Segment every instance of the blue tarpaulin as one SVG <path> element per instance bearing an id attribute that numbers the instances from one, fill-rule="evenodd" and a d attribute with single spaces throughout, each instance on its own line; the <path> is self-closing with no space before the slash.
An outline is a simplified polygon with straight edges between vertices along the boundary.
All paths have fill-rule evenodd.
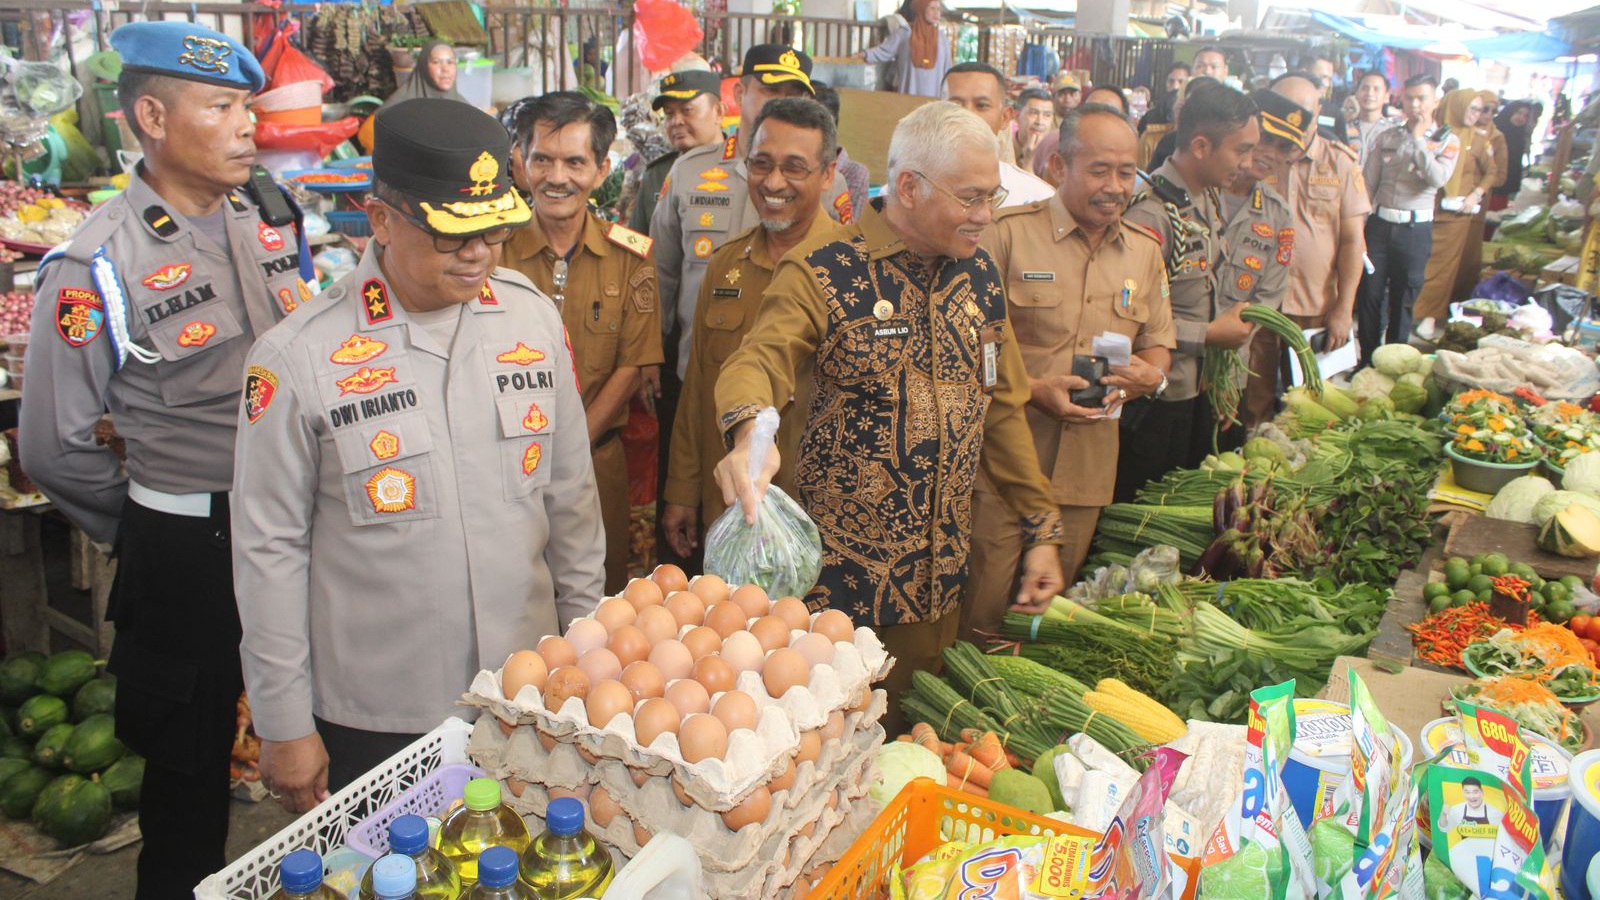
<path id="1" fill-rule="evenodd" d="M 1365 44 L 1403 49 L 1416 50 L 1439 42 L 1437 37 L 1401 35 L 1386 33 L 1366 26 L 1348 18 L 1318 10 L 1311 10 L 1313 20 L 1339 33 Z"/>
<path id="2" fill-rule="evenodd" d="M 1547 32 L 1526 32 L 1507 34 L 1464 42 L 1474 57 L 1502 61 L 1535 62 L 1548 61 L 1573 54 L 1570 44 L 1562 38 Z"/>

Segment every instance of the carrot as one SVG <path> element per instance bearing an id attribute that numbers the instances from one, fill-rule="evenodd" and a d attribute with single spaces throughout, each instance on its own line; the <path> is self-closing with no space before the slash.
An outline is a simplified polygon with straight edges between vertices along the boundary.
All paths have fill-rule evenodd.
<path id="1" fill-rule="evenodd" d="M 1012 766 L 1006 757 L 1004 749 L 996 735 L 992 732 L 985 732 L 977 737 L 970 745 L 969 752 L 976 761 L 996 772 Z"/>
<path id="2" fill-rule="evenodd" d="M 898 742 L 908 742 L 908 743 L 913 741 L 912 737 L 908 734 L 903 734 L 898 736 L 895 740 Z"/>
<path id="3" fill-rule="evenodd" d="M 956 787 L 965 788 L 969 781 L 986 790 L 992 781 L 994 773 L 987 767 L 978 762 L 965 752 L 958 750 L 952 752 L 946 760 L 947 772 L 951 775 L 960 780 Z"/>
<path id="4" fill-rule="evenodd" d="M 962 791 L 981 798 L 988 798 L 989 794 L 988 790 L 970 782 L 961 787 Z"/>
<path id="5" fill-rule="evenodd" d="M 1007 747 L 1004 751 L 1007 760 L 1012 768 L 1024 769 L 1023 760 L 1014 752 Z"/>
<path id="6" fill-rule="evenodd" d="M 918 722 L 912 728 L 910 736 L 914 742 L 933 752 L 942 758 L 948 751 L 948 746 L 940 740 L 934 728 L 926 722 Z"/>

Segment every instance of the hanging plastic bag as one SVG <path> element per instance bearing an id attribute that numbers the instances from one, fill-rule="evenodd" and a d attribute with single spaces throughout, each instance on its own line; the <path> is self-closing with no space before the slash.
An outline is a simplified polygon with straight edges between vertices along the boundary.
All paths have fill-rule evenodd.
<path id="1" fill-rule="evenodd" d="M 681 57 L 699 44 L 703 37 L 703 31 L 694 17 L 685 7 L 674 0 L 637 0 L 634 7 L 635 20 L 632 27 L 633 39 L 641 60 L 650 72 L 665 72 Z"/>
<path id="2" fill-rule="evenodd" d="M 761 586 L 771 597 L 803 597 L 816 582 L 821 566 L 821 545 L 819 531 L 800 505 L 777 486 L 769 486 L 758 502 L 755 525 L 746 524 L 743 507 L 737 503 L 725 511 L 709 528 L 704 555 L 704 569 L 734 585 L 752 583 Z M 780 420 L 776 409 L 768 406 L 757 415 L 753 429 L 749 462 L 749 476 L 753 482 L 762 469 L 768 453 L 772 451 Z"/>

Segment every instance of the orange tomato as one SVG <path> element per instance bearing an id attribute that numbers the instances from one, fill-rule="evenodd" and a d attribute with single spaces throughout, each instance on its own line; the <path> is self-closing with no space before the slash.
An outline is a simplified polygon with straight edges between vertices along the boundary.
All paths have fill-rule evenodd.
<path id="1" fill-rule="evenodd" d="M 1600 644 L 1594 640 L 1586 637 L 1581 637 L 1578 642 L 1590 653 L 1592 658 L 1600 654 Z"/>

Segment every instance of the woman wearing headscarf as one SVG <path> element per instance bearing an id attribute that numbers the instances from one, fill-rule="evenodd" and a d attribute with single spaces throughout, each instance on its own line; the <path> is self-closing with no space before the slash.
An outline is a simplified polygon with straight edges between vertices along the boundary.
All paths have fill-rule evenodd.
<path id="1" fill-rule="evenodd" d="M 899 74 L 897 91 L 904 94 L 936 98 L 940 96 L 944 74 L 954 65 L 952 48 L 939 29 L 942 7 L 940 0 L 909 0 L 901 7 L 900 14 L 908 24 L 895 32 L 883 43 L 863 51 L 862 56 L 867 62 L 877 64 L 896 62 Z"/>
<path id="2" fill-rule="evenodd" d="M 1494 184 L 1494 167 L 1489 138 L 1477 128 L 1485 106 L 1477 90 L 1459 89 L 1447 94 L 1438 112 L 1438 120 L 1455 134 L 1461 144 L 1453 173 L 1437 194 L 1432 234 L 1433 244 L 1425 272 L 1425 281 L 1414 306 L 1414 316 L 1418 323 L 1417 331 L 1424 337 L 1432 337 L 1435 320 L 1444 317 L 1464 261 L 1462 256 L 1478 211 Z"/>
<path id="3" fill-rule="evenodd" d="M 1468 231 L 1459 266 L 1450 296 L 1454 298 L 1469 298 L 1482 277 L 1482 250 L 1485 237 L 1487 211 L 1492 207 L 1493 194 L 1485 196 L 1487 202 L 1481 204 Z M 1507 175 L 1507 143 L 1505 135 L 1497 127 L 1494 116 L 1499 103 L 1499 95 L 1493 92 L 1485 90 L 1477 92 L 1482 106 L 1476 130 L 1487 142 L 1491 163 L 1491 189 L 1503 183 Z"/>
<path id="4" fill-rule="evenodd" d="M 1489 208 L 1493 210 L 1505 209 L 1520 189 L 1533 133 L 1538 118 L 1534 104 L 1525 100 L 1518 100 L 1509 104 L 1497 114 L 1494 120 L 1496 126 L 1505 139 L 1505 177 L 1492 191 Z"/>
<path id="5" fill-rule="evenodd" d="M 384 107 L 392 106 L 404 101 L 419 97 L 434 97 L 468 102 L 456 89 L 457 64 L 453 49 L 446 40 L 434 40 L 423 46 L 417 53 L 417 65 L 408 79 L 385 102 Z"/>

